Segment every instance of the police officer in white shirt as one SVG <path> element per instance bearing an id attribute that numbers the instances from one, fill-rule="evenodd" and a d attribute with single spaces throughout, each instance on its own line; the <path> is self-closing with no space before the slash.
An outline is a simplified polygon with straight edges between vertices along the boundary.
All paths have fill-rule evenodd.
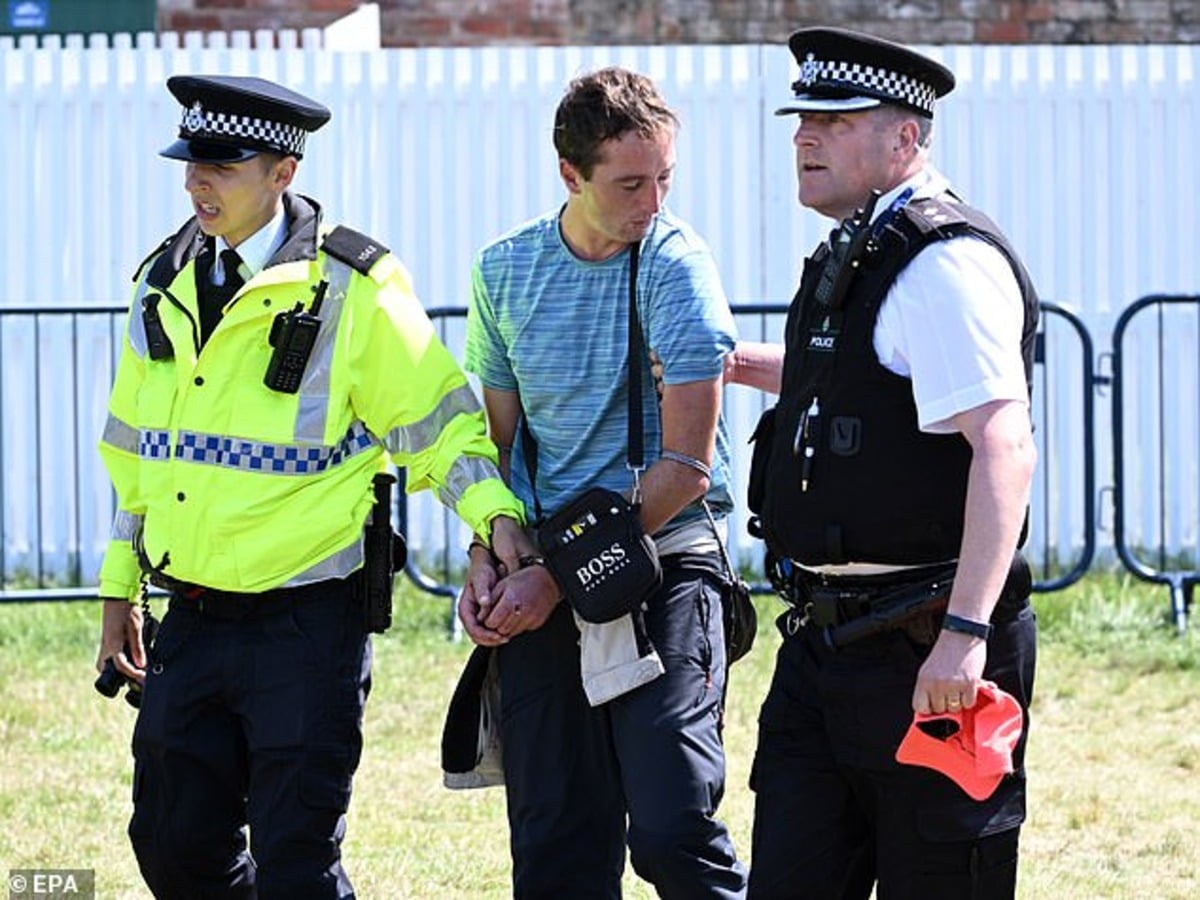
<path id="1" fill-rule="evenodd" d="M 989 680 L 1016 698 L 1027 716 L 1034 672 L 1037 627 L 1029 601 L 1031 574 L 1020 553 L 1035 455 L 1029 408 L 1038 301 L 1031 280 L 1011 246 L 988 217 L 963 203 L 928 160 L 935 100 L 954 88 L 954 74 L 928 57 L 871 36 L 833 28 L 806 28 L 789 37 L 801 73 L 780 113 L 800 116 L 794 136 L 800 203 L 842 224 L 808 261 L 786 325 L 785 346 L 742 343 L 726 362 L 726 379 L 780 393 L 757 430 L 749 502 L 789 610 L 778 621 L 783 638 L 771 687 L 763 705 L 751 786 L 757 791 L 749 897 L 866 898 L 874 887 L 880 899 L 945 897 L 1011 898 L 1015 891 L 1018 832 L 1025 815 L 1024 735 L 1013 754 L 1014 770 L 983 800 L 975 800 L 939 771 L 897 763 L 894 752 L 917 713 L 956 713 L 973 708 L 980 683 Z M 916 614 L 897 615 L 896 596 L 918 596 L 929 593 Z M 843 645 L 835 636 L 868 635 Z"/>

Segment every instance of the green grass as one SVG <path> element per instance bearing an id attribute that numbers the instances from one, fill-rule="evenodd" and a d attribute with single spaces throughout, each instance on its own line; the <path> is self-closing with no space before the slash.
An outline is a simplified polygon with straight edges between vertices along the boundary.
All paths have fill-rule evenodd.
<path id="1" fill-rule="evenodd" d="M 1036 597 L 1042 636 L 1029 754 L 1031 815 L 1023 834 L 1019 897 L 1052 900 L 1150 898 L 1166 900 L 1200 897 L 1196 847 L 1200 792 L 1200 627 L 1182 638 L 1173 632 L 1166 589 L 1114 576 L 1096 576 L 1067 591 Z M 121 701 L 105 701 L 91 689 L 99 623 L 97 603 L 0 605 L 0 868 L 93 868 L 100 898 L 147 898 L 124 833 L 129 811 L 131 709 Z M 396 628 L 376 641 L 375 687 L 366 715 L 367 745 L 352 804 L 345 854 L 360 898 L 500 898 L 509 896 L 508 836 L 501 788 L 455 793 L 442 788 L 438 754 L 442 713 L 469 647 L 446 640 L 449 602 L 405 589 L 397 597 Z M 759 705 L 767 687 L 778 639 L 771 623 L 780 605 L 770 597 L 759 597 L 760 635 L 753 653 L 733 669 L 726 736 L 729 780 L 722 811 L 741 855 L 748 858 L 753 796 L 746 787 Z M 626 896 L 649 899 L 654 894 L 629 873 Z"/>

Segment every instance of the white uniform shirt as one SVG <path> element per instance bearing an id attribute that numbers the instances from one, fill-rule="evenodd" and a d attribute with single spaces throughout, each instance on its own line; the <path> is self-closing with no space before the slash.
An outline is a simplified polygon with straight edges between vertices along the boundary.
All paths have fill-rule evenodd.
<path id="1" fill-rule="evenodd" d="M 287 233 L 287 222 L 281 206 L 274 217 L 265 225 L 241 243 L 236 250 L 242 261 L 241 270 L 244 280 L 248 281 L 261 270 L 285 241 Z M 220 254 L 229 247 L 223 236 L 217 236 L 215 243 L 216 257 L 212 266 L 211 278 L 213 285 L 224 285 L 225 277 L 223 262 Z"/>
<path id="2" fill-rule="evenodd" d="M 1024 319 L 1024 306 L 1019 285 L 1004 255 L 990 243 L 976 237 L 966 236 L 934 243 L 921 251 L 901 272 L 883 300 L 872 341 L 879 360 L 890 371 L 911 379 L 920 430 L 930 433 L 952 433 L 957 430 L 947 421 L 957 414 L 996 400 L 1029 401 L 1020 343 Z M 906 187 L 914 187 L 913 199 L 940 195 L 950 187 L 943 175 L 929 167 L 879 199 L 875 215 L 881 214 Z"/>

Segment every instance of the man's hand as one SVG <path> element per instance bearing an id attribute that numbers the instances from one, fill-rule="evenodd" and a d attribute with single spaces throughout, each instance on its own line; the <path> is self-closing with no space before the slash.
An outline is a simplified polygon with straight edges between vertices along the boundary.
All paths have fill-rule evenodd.
<path id="1" fill-rule="evenodd" d="M 975 706 L 977 689 L 982 677 L 987 655 L 986 641 L 981 638 L 942 630 L 928 657 L 919 670 L 911 704 L 915 712 L 925 714 L 952 713 Z"/>
<path id="2" fill-rule="evenodd" d="M 123 675 L 142 684 L 145 679 L 146 656 L 142 638 L 142 611 L 140 607 L 124 599 L 103 598 L 102 631 L 100 646 L 95 666 L 97 672 L 103 672 L 105 661 L 111 658 L 117 671 Z M 127 646 L 129 654 L 124 651 Z"/>
<path id="3" fill-rule="evenodd" d="M 502 575 L 501 566 L 486 547 L 480 544 L 473 544 L 469 552 L 470 562 L 457 606 L 459 618 L 466 632 L 474 643 L 484 646 L 497 646 L 506 642 L 508 638 L 483 624 L 491 613 L 493 605 L 493 591 Z"/>
<path id="4" fill-rule="evenodd" d="M 541 627 L 550 616 L 561 597 L 561 590 L 548 569 L 544 565 L 532 564 L 514 572 L 500 581 L 492 595 L 494 604 L 484 623 L 488 627 L 506 638 Z"/>

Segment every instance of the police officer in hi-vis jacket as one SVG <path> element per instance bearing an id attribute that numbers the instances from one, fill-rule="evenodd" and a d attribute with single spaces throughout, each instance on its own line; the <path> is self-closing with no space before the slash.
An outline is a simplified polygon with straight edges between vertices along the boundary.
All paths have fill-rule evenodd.
<path id="1" fill-rule="evenodd" d="M 166 83 L 183 107 L 179 138 L 161 154 L 181 161 L 194 215 L 140 266 L 100 450 L 116 489 L 118 511 L 101 572 L 104 623 L 98 662 L 145 686 L 134 732 L 133 816 L 128 829 L 145 881 L 159 898 L 341 898 L 354 896 L 340 853 L 352 780 L 362 749 L 362 716 L 371 681 L 371 624 L 364 617 L 366 529 L 374 505 L 373 480 L 391 462 L 406 469 L 408 490 L 429 488 L 510 566 L 533 549 L 521 531 L 523 507 L 500 479 L 481 407 L 414 296 L 406 268 L 377 241 L 324 221 L 319 204 L 290 190 L 308 136 L 331 118 L 321 104 L 259 78 L 178 76 Z M 135 598 L 146 578 L 170 591 L 169 606 L 152 646 L 143 646 Z"/>

